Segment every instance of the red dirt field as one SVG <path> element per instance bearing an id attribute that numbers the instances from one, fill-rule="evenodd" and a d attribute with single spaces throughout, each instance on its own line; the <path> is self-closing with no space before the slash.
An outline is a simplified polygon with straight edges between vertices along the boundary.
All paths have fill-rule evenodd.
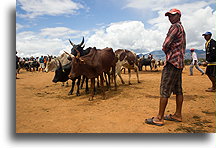
<path id="1" fill-rule="evenodd" d="M 132 72 L 131 85 L 126 84 L 124 85 L 120 84 L 120 79 L 117 77 L 118 87 L 116 92 L 113 88 L 106 92 L 107 99 L 103 101 L 100 93 L 96 94 L 93 101 L 88 101 L 89 95 L 86 95 L 84 89 L 81 90 L 81 96 L 77 97 L 75 94 L 68 96 L 71 85 L 71 81 L 69 81 L 69 87 L 61 86 L 61 83 L 53 83 L 52 80 L 55 73 L 35 72 L 27 72 L 22 69 L 18 75 L 20 79 L 16 79 L 16 133 L 215 133 L 215 118 L 216 114 L 215 107 L 215 93 L 204 91 L 212 85 L 206 75 L 201 76 L 201 74 L 194 68 L 194 76 L 189 76 L 189 67 L 187 66 L 183 73 L 184 104 L 183 105 L 183 122 L 179 123 L 169 121 L 165 121 L 165 125 L 161 127 L 145 124 L 144 119 L 149 118 L 156 115 L 158 111 L 159 99 L 159 90 L 162 66 L 157 72 L 143 71 L 139 73 L 141 83 L 137 83 L 135 72 Z M 170 114 L 175 112 L 175 96 L 172 96 L 169 100 L 165 114 Z M 128 80 L 128 74 L 121 74 L 126 83 Z"/>

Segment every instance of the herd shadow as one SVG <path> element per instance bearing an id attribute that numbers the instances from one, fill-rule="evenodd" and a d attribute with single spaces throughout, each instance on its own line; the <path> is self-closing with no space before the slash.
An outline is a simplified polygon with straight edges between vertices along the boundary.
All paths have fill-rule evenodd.
<path id="1" fill-rule="evenodd" d="M 77 96 L 76 93 L 76 87 L 75 85 L 74 91 L 72 95 L 68 95 L 69 90 L 70 92 L 71 86 L 72 85 L 66 86 L 61 86 L 57 84 L 52 84 L 54 85 L 44 86 L 43 88 L 37 89 L 34 91 L 34 95 L 35 95 L 38 97 L 51 99 L 63 99 L 65 100 L 70 99 L 70 100 L 78 98 L 81 99 L 86 99 L 88 100 L 91 96 L 91 92 L 86 93 L 84 88 L 80 89 L 80 96 Z M 114 87 L 115 86 L 111 86 L 110 90 L 109 88 L 108 90 L 106 86 L 103 88 L 105 89 L 106 99 L 107 100 L 117 96 L 120 95 L 123 90 L 123 89 L 118 86 L 116 91 Z M 94 100 L 102 99 L 102 91 L 101 87 L 96 88 L 96 92 L 95 92 L 93 100 L 96 101 Z"/>

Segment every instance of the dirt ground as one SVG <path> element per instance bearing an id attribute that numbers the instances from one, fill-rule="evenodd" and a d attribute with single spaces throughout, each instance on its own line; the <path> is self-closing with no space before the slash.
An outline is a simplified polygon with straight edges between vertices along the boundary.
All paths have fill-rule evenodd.
<path id="1" fill-rule="evenodd" d="M 70 96 L 68 95 L 71 85 L 71 81 L 69 81 L 69 87 L 61 86 L 61 83 L 53 83 L 52 81 L 54 74 L 53 72 L 48 73 L 42 72 L 26 72 L 25 70 L 21 70 L 18 76 L 21 79 L 16 79 L 16 132 L 19 133 L 215 133 L 215 118 L 216 114 L 215 107 L 215 93 L 205 92 L 205 89 L 209 88 L 211 84 L 206 75 L 201 76 L 201 74 L 194 68 L 194 76 L 189 76 L 189 67 L 187 66 L 183 73 L 184 104 L 183 105 L 183 122 L 178 123 L 170 121 L 165 121 L 165 125 L 161 127 L 145 124 L 144 119 L 152 117 L 156 115 L 158 111 L 159 99 L 159 90 L 161 74 L 161 67 L 158 72 L 143 71 L 139 73 L 141 83 L 137 83 L 135 72 L 132 73 L 131 85 L 126 84 L 122 85 L 119 78 L 117 78 L 118 86 L 117 92 L 113 89 L 106 91 L 107 99 L 103 101 L 101 94 L 96 94 L 93 101 L 88 101 L 89 95 L 86 95 L 84 89 L 81 90 L 81 96 L 78 97 L 74 94 Z M 165 114 L 170 114 L 175 112 L 175 96 L 172 96 L 169 100 Z M 126 74 L 122 74 L 123 78 L 127 83 L 128 79 L 128 75 L 126 71 Z"/>

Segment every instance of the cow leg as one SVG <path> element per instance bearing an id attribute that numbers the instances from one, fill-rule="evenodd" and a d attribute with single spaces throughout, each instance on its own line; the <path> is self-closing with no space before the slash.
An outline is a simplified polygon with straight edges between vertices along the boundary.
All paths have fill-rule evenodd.
<path id="1" fill-rule="evenodd" d="M 132 70 L 128 69 L 129 79 L 129 83 L 127 84 L 132 85 L 130 82 L 131 76 L 131 71 Z"/>
<path id="2" fill-rule="evenodd" d="M 88 78 L 86 77 L 85 76 L 86 82 L 86 91 L 85 89 L 87 95 L 89 92 L 88 82 Z"/>
<path id="3" fill-rule="evenodd" d="M 100 79 L 101 78 L 97 77 L 97 88 L 100 88 Z"/>
<path id="4" fill-rule="evenodd" d="M 118 73 L 118 75 L 123 85 L 124 83 L 125 85 L 125 83 L 121 76 L 121 73 Z"/>
<path id="5" fill-rule="evenodd" d="M 153 71 L 154 67 L 153 63 L 151 63 L 151 71 Z"/>
<path id="6" fill-rule="evenodd" d="M 115 72 L 116 74 L 115 69 L 116 71 L 115 66 L 113 66 L 112 69 L 112 75 L 114 80 L 115 90 L 116 92 L 117 88 L 116 77 Z"/>
<path id="7" fill-rule="evenodd" d="M 83 87 L 84 82 L 85 80 L 85 76 L 83 75 L 81 84 L 80 89 L 84 88 Z"/>
<path id="8" fill-rule="evenodd" d="M 125 83 L 122 78 L 121 75 L 121 67 L 123 67 L 118 64 L 116 64 L 115 69 L 116 67 L 115 72 L 116 72 L 115 76 L 117 74 L 118 75 L 120 79 L 122 84 L 126 84 Z"/>
<path id="9" fill-rule="evenodd" d="M 104 72 L 104 75 L 107 88 L 108 86 L 108 82 L 107 77 L 107 73 Z"/>
<path id="10" fill-rule="evenodd" d="M 68 94 L 68 95 L 72 95 L 73 93 L 75 83 L 76 79 L 75 77 L 73 80 L 72 78 L 72 84 L 71 89 Z"/>
<path id="11" fill-rule="evenodd" d="M 80 96 L 80 94 L 79 90 L 80 86 L 81 76 L 80 76 L 76 79 L 78 79 L 77 84 L 77 90 L 76 95 L 79 96 Z"/>
<path id="12" fill-rule="evenodd" d="M 140 72 L 141 70 L 142 72 L 142 66 L 140 65 L 138 67 Z"/>
<path id="13" fill-rule="evenodd" d="M 91 98 L 90 96 L 89 101 L 93 101 L 94 94 L 95 84 L 95 78 L 91 78 Z"/>
<path id="14" fill-rule="evenodd" d="M 137 78 L 137 82 L 140 83 L 139 78 L 138 70 L 138 66 L 135 65 L 134 68 L 135 66 L 135 70 Z"/>
<path id="15" fill-rule="evenodd" d="M 104 86 L 104 78 L 102 73 L 100 76 L 100 80 L 102 93 L 102 99 L 105 100 L 106 99 L 105 95 Z"/>
<path id="16" fill-rule="evenodd" d="M 22 68 L 18 68 L 17 73 L 20 74 L 20 69 Z"/>
<path id="17" fill-rule="evenodd" d="M 111 75 L 109 71 L 108 73 L 108 84 L 109 90 L 111 87 Z"/>
<path id="18" fill-rule="evenodd" d="M 105 73 L 104 71 L 105 82 L 106 80 L 106 84 L 108 91 L 110 88 L 110 73 L 109 72 Z M 108 80 L 107 78 L 108 75 Z"/>

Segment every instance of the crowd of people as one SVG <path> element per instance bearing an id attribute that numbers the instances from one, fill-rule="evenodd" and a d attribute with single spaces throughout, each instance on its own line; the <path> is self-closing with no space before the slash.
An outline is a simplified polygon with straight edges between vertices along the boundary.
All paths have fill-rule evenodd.
<path id="1" fill-rule="evenodd" d="M 28 57 L 19 57 L 16 55 L 16 75 L 16 79 L 20 79 L 17 77 L 17 73 L 18 74 L 20 69 L 23 68 L 24 68 L 28 71 L 33 71 L 31 70 L 35 71 L 44 72 L 46 66 L 48 62 L 48 61 L 52 61 L 50 60 L 57 57 L 53 56 L 45 56 L 41 55 L 41 57 L 32 57 L 34 56 Z M 19 53 L 16 50 L 16 54 Z"/>

